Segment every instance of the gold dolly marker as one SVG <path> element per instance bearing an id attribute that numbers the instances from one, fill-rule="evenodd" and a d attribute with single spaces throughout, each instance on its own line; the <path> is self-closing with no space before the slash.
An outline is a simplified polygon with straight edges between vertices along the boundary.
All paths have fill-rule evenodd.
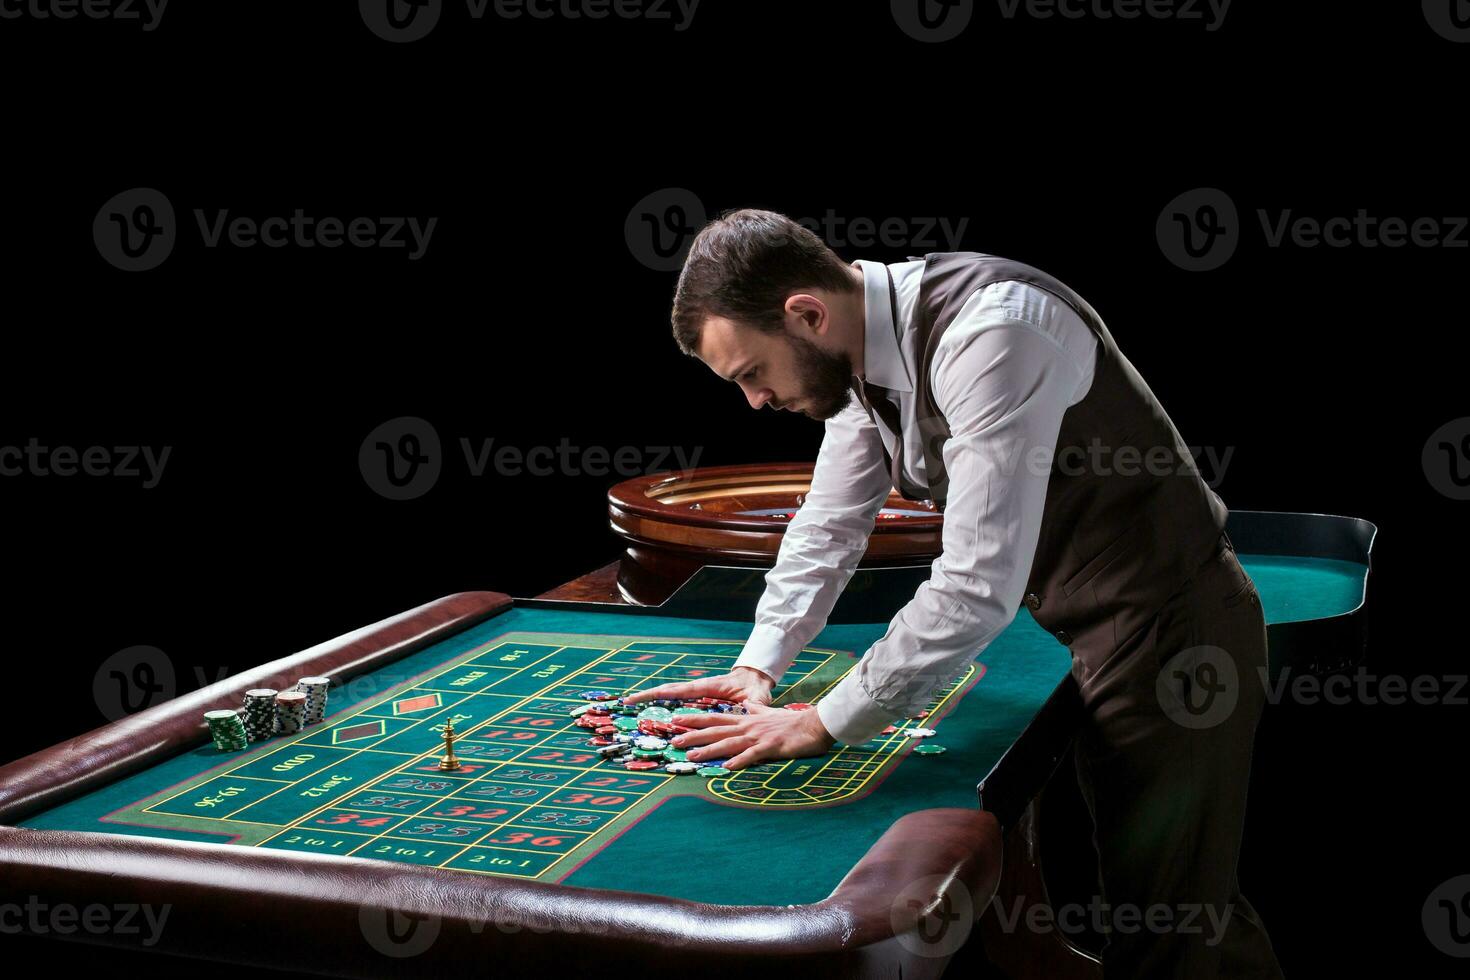
<path id="1" fill-rule="evenodd" d="M 456 771 L 461 769 L 461 763 L 454 753 L 453 746 L 456 736 L 453 726 L 452 720 L 448 720 L 443 733 L 443 738 L 446 751 L 439 761 L 438 769 L 442 771 Z"/>

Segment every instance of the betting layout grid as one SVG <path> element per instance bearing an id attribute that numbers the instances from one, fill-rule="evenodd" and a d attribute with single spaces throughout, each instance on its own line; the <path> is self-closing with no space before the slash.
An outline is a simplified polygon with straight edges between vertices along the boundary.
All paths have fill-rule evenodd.
<path id="1" fill-rule="evenodd" d="M 110 823 L 200 832 L 241 844 L 384 859 L 515 877 L 561 877 L 573 870 L 572 855 L 590 856 L 597 844 L 671 791 L 672 773 L 626 770 L 620 761 L 599 756 L 576 717 L 602 689 L 628 692 L 676 680 L 694 679 L 728 671 L 741 647 L 726 640 L 566 637 L 519 633 L 502 636 L 408 681 L 289 743 L 267 747 L 104 817 Z M 770 763 L 702 783 L 713 794 L 738 805 L 823 805 L 861 791 L 912 739 L 933 735 L 934 729 L 891 726 L 889 731 L 863 746 L 839 746 L 827 758 Z M 808 649 L 799 655 L 775 693 L 778 705 L 799 687 L 803 696 L 817 701 L 855 663 L 846 652 Z M 459 736 L 454 743 L 462 768 L 450 773 L 438 769 L 444 724 L 452 719 Z M 974 666 L 938 694 L 930 711 L 963 692 L 974 680 Z M 678 792 L 698 791 L 697 780 L 678 779 Z"/>

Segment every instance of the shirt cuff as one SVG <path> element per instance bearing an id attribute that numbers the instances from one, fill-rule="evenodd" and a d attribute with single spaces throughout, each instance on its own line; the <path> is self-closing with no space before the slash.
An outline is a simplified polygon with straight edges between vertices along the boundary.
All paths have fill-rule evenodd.
<path id="1" fill-rule="evenodd" d="M 785 632 L 777 627 L 766 624 L 756 624 L 752 630 L 734 666 L 739 667 L 751 667 L 762 671 L 771 677 L 773 681 L 778 681 L 795 656 L 796 651 L 787 651 L 791 644 Z"/>
<path id="2" fill-rule="evenodd" d="M 818 716 L 830 735 L 848 745 L 858 745 L 871 739 L 894 721 L 895 711 L 881 705 L 866 694 L 858 681 L 858 671 L 854 669 L 815 705 Z"/>

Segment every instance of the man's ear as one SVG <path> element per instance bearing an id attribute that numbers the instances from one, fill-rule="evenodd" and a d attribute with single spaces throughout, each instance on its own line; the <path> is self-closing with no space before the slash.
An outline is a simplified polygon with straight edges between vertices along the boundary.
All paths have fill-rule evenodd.
<path id="1" fill-rule="evenodd" d="M 792 330 L 807 339 L 812 335 L 823 336 L 830 326 L 830 317 L 826 304 L 818 297 L 809 293 L 795 293 L 787 298 L 784 308 L 788 330 Z"/>

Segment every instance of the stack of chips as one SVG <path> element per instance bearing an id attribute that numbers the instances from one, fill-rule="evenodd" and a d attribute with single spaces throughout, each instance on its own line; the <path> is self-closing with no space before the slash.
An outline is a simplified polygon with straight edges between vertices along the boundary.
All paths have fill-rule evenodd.
<path id="1" fill-rule="evenodd" d="M 305 725 L 307 710 L 307 695 L 298 690 L 278 693 L 275 698 L 275 731 L 279 734 L 295 734 L 300 732 Z"/>
<path id="2" fill-rule="evenodd" d="M 306 694 L 306 705 L 305 724 L 310 725 L 321 723 L 326 715 L 330 680 L 325 677 L 314 676 L 301 678 L 297 684 L 295 690 Z"/>
<path id="3" fill-rule="evenodd" d="M 242 751 L 248 746 L 249 739 L 246 728 L 237 711 L 226 709 L 205 712 L 205 719 L 216 748 L 220 751 Z"/>
<path id="4" fill-rule="evenodd" d="M 245 716 L 244 724 L 249 740 L 255 742 L 270 738 L 275 732 L 275 699 L 278 692 L 273 689 L 261 689 L 246 690 L 244 697 Z"/>

